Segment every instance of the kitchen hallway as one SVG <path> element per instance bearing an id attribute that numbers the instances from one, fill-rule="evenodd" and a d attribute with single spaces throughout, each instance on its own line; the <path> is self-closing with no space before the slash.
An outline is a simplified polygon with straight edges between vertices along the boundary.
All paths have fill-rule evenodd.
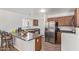
<path id="1" fill-rule="evenodd" d="M 59 44 L 53 44 L 46 42 L 45 43 L 44 41 L 43 46 L 41 51 L 61 51 L 61 47 L 60 49 L 61 45 Z"/>
<path id="2" fill-rule="evenodd" d="M 42 43 L 42 47 L 41 51 L 61 51 L 61 44 L 54 44 L 47 42 L 46 43 L 43 37 Z"/>

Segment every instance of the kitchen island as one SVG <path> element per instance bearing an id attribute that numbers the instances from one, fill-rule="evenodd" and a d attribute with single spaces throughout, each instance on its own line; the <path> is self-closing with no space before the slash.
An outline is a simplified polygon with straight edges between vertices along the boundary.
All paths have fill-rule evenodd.
<path id="1" fill-rule="evenodd" d="M 5 44 L 5 47 L 7 45 L 6 43 L 7 43 L 7 37 L 10 38 L 11 41 L 8 42 L 11 43 L 14 48 L 17 49 L 18 51 L 40 51 L 41 50 L 41 46 L 42 46 L 41 41 L 42 41 L 42 35 L 40 35 L 40 33 L 38 32 L 38 29 L 22 29 L 19 33 L 17 30 L 15 32 L 5 32 L 5 31 L 4 32 L 2 31 L 2 33 L 6 34 L 7 33 L 8 34 L 8 36 L 7 35 L 4 35 L 4 38 L 5 38 L 5 42 L 2 42 L 3 39 L 1 39 L 2 36 L 2 34 L 0 34 L 0 46 L 2 50 L 2 45 L 1 44 L 3 44 L 4 47 L 4 44 Z M 9 33 L 12 35 L 10 36 Z M 4 48 L 4 51 L 5 51 L 5 48 Z M 8 46 L 9 47 L 9 45 Z M 6 50 L 6 51 L 8 51 Z M 11 42 L 12 42 L 12 43 Z M 9 51 L 9 50 L 8 50 Z"/>
<path id="2" fill-rule="evenodd" d="M 40 51 L 41 49 L 41 37 L 43 36 L 40 35 L 38 35 L 33 38 L 34 39 L 28 40 L 24 40 L 18 37 L 15 37 L 15 41 L 14 46 L 17 50 L 22 51 Z M 37 45 L 38 45 L 38 46 L 37 47 Z"/>
<path id="3" fill-rule="evenodd" d="M 42 42 L 41 44 L 42 39 L 42 35 L 34 33 L 34 30 L 28 30 L 27 33 L 28 34 L 24 37 L 20 36 L 16 33 L 12 33 L 12 34 L 15 38 L 14 42 L 14 46 L 17 50 L 22 51 L 40 51 L 41 50 Z M 32 31 L 33 31 L 33 32 L 32 33 Z M 30 33 L 30 34 L 29 35 L 29 33 Z M 31 35 L 32 34 L 34 35 Z"/>

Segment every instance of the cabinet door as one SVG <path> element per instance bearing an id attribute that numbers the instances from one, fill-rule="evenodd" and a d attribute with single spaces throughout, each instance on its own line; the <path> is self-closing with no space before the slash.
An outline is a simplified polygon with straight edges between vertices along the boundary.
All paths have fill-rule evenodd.
<path id="1" fill-rule="evenodd" d="M 79 27 L 79 9 L 78 7 L 75 11 L 75 14 L 76 26 Z"/>
<path id="2" fill-rule="evenodd" d="M 57 33 L 56 36 L 57 34 L 56 44 L 61 44 L 61 32 L 57 32 Z"/>
<path id="3" fill-rule="evenodd" d="M 76 28 L 77 26 L 77 9 L 75 9 L 74 16 L 74 24 Z"/>
<path id="4" fill-rule="evenodd" d="M 40 51 L 41 49 L 41 37 L 37 37 L 39 38 L 36 38 L 35 43 L 35 51 Z"/>
<path id="5" fill-rule="evenodd" d="M 35 49 L 35 40 L 34 39 L 30 41 L 24 41 L 18 38 L 16 38 L 15 42 L 14 47 L 20 51 L 34 51 Z"/>
<path id="6" fill-rule="evenodd" d="M 62 33 L 61 38 L 62 42 L 61 43 L 61 50 L 66 51 L 79 51 L 79 40 L 77 35 L 76 34 L 68 33 Z"/>

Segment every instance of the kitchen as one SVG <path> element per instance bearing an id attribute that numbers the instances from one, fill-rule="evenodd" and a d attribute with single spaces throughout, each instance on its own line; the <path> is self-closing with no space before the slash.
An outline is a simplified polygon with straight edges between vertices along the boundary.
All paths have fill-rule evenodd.
<path id="1" fill-rule="evenodd" d="M 79 41 L 77 40 L 78 41 L 74 40 L 78 38 L 78 24 L 79 24 L 78 20 L 78 16 L 79 10 L 75 8 L 43 8 L 45 9 L 39 8 L 1 8 L 0 11 L 0 43 L 1 41 L 0 46 L 0 51 L 58 51 L 75 50 L 79 50 L 77 45 Z"/>
<path id="2" fill-rule="evenodd" d="M 54 46 L 55 46 L 54 48 L 50 47 L 51 48 L 47 50 L 51 50 L 51 49 L 55 51 L 79 51 L 79 45 L 78 47 L 79 43 L 79 27 L 78 29 L 79 25 L 79 8 L 72 8 L 67 12 L 66 10 L 66 13 L 64 13 L 65 12 L 66 8 L 64 10 L 64 12 L 63 12 L 63 9 L 62 11 L 63 13 L 57 14 L 58 15 L 54 14 L 56 15 L 50 15 L 47 20 L 46 23 L 46 28 L 45 26 L 46 29 L 45 30 L 46 34 L 45 41 L 53 44 L 51 46 L 55 45 Z M 56 45 L 60 45 L 60 47 L 57 47 Z M 56 49 L 56 48 L 61 48 L 57 50 Z M 58 10 L 57 11 L 58 13 Z"/>
<path id="3" fill-rule="evenodd" d="M 69 36 L 71 37 L 67 36 L 70 35 L 68 34 L 75 35 L 76 31 L 76 26 L 75 28 L 76 24 L 76 23 L 75 19 L 76 21 L 74 14 L 75 16 L 75 8 L 69 8 L 71 9 L 65 8 L 59 8 L 61 9 L 57 8 L 56 9 L 52 9 L 52 12 L 51 13 L 53 14 L 49 15 L 48 14 L 48 19 L 46 20 L 45 33 L 45 41 L 49 43 L 46 44 L 50 43 L 51 44 L 50 47 L 51 45 L 50 49 L 47 50 L 61 51 L 65 51 L 65 48 L 69 48 L 73 49 L 71 47 L 67 47 L 71 45 L 72 46 L 71 44 L 72 40 L 73 39 L 71 39 L 70 43 L 69 41 L 65 41 L 68 40 L 70 39 L 68 38 L 73 38 L 73 36 Z M 67 35 L 62 35 L 65 34 Z M 69 44 L 67 43 L 69 42 Z"/>
<path id="4" fill-rule="evenodd" d="M 32 12 L 36 9 L 33 10 L 31 7 L 31 9 L 27 8 L 21 9 L 23 8 L 18 9 L 20 8 L 16 8 L 10 9 L 12 8 L 8 9 L 4 8 L 2 9 L 1 7 L 0 12 L 0 50 L 3 51 L 37 51 L 41 50 L 41 43 L 42 37 L 44 30 L 45 29 L 40 27 L 42 27 L 40 23 L 42 23 L 40 22 L 42 21 L 37 19 L 42 19 L 42 17 L 39 18 L 40 15 L 36 16 L 35 13 Z M 26 14 L 23 13 L 27 12 L 26 13 Z"/>

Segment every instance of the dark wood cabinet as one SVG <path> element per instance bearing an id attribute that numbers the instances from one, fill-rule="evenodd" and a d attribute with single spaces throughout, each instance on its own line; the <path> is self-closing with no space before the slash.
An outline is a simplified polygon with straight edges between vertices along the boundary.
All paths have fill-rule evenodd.
<path id="1" fill-rule="evenodd" d="M 60 23 L 57 25 L 62 26 L 72 26 L 72 17 L 74 16 L 62 16 L 60 17 L 48 18 L 48 22 L 53 21 Z"/>
<path id="2" fill-rule="evenodd" d="M 55 40 L 56 44 L 61 44 L 61 32 L 57 32 L 56 35 L 56 42 Z"/>
<path id="3" fill-rule="evenodd" d="M 79 27 L 79 8 L 76 8 L 75 11 L 75 19 L 76 27 Z"/>
<path id="4" fill-rule="evenodd" d="M 76 10 L 78 9 L 75 9 L 74 14 L 74 19 L 75 23 L 74 21 L 75 28 L 77 25 L 77 19 L 76 15 L 77 17 Z"/>
<path id="5" fill-rule="evenodd" d="M 35 41 L 35 51 L 40 51 L 42 47 L 42 42 L 41 44 L 42 37 L 40 36 L 36 38 Z"/>

